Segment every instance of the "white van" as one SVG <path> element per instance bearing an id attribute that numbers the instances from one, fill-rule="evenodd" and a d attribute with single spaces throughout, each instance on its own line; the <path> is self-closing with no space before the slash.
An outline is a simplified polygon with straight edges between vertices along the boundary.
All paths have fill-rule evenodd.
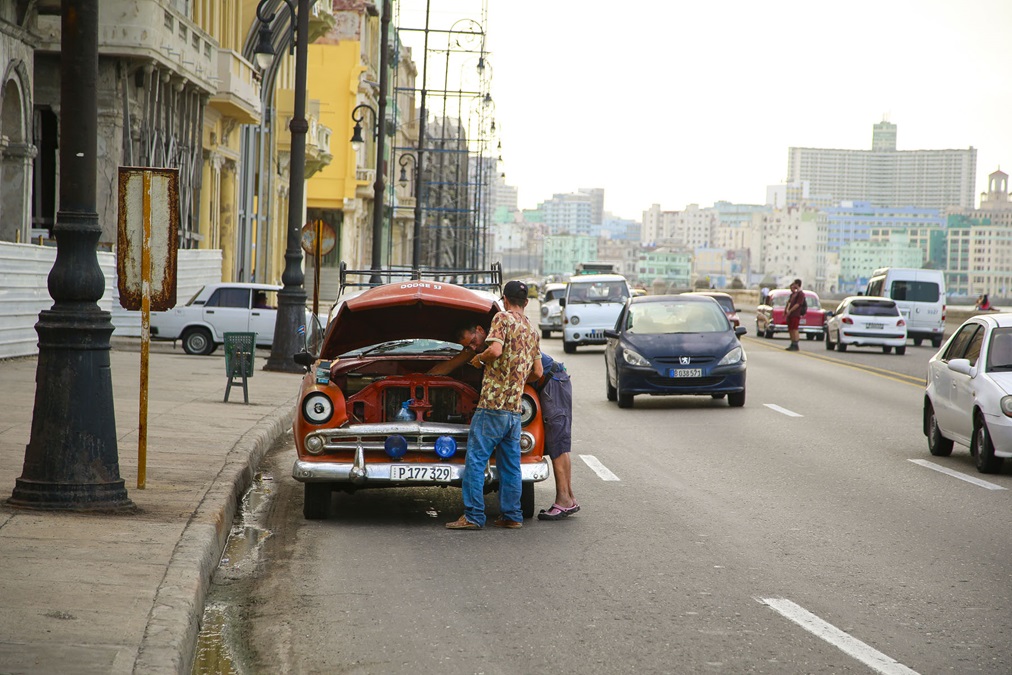
<path id="1" fill-rule="evenodd" d="M 913 339 L 914 345 L 919 346 L 923 340 L 930 340 L 933 347 L 938 348 L 942 343 L 945 325 L 946 309 L 946 295 L 943 272 L 939 270 L 907 268 L 882 268 L 874 271 L 867 285 L 865 295 L 889 297 L 895 301 L 907 323 L 908 338 Z"/>
<path id="2" fill-rule="evenodd" d="M 574 354 L 578 345 L 606 345 L 604 330 L 614 328 L 620 313 L 631 294 L 627 281 L 623 276 L 615 274 L 584 274 L 569 278 L 565 297 L 560 302 L 563 308 L 562 313 L 563 346 L 565 353 Z"/>

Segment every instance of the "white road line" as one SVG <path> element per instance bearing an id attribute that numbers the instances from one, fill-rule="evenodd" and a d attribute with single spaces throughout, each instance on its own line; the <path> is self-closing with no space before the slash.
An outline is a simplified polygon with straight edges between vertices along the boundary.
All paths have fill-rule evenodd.
<path id="1" fill-rule="evenodd" d="M 908 461 L 933 470 L 990 490 L 1006 490 L 1007 488 L 963 473 L 952 470 L 923 459 L 909 459 Z"/>
<path id="2" fill-rule="evenodd" d="M 916 671 L 909 668 L 823 620 L 791 601 L 783 598 L 761 598 L 761 602 L 814 635 L 824 640 L 879 673 L 886 675 L 917 675 Z"/>
<path id="3" fill-rule="evenodd" d="M 790 417 L 803 417 L 803 415 L 784 408 L 775 404 L 766 403 L 765 406 L 775 411 Z"/>
<path id="4" fill-rule="evenodd" d="M 602 480 L 609 481 L 619 481 L 620 479 L 606 467 L 593 455 L 580 455 L 580 457 L 591 469 L 597 473 Z"/>

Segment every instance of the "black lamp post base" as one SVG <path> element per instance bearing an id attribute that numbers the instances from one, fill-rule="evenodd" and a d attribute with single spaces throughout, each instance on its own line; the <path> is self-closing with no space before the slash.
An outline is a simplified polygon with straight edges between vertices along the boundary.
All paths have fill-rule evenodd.
<path id="1" fill-rule="evenodd" d="M 123 480 L 97 484 L 81 484 L 41 482 L 18 478 L 12 496 L 6 503 L 12 507 L 35 510 L 56 511 L 92 512 L 104 513 L 106 512 L 127 513 L 136 511 L 136 505 L 128 498 L 126 488 Z"/>

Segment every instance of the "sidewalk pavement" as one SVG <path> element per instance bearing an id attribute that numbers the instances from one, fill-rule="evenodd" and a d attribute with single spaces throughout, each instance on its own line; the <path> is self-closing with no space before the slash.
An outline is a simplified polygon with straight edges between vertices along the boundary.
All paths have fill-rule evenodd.
<path id="1" fill-rule="evenodd" d="M 267 352 L 259 349 L 254 377 L 249 380 L 249 405 L 243 403 L 242 387 L 232 386 L 229 403 L 222 402 L 227 381 L 222 348 L 209 357 L 188 356 L 170 343 L 152 343 L 149 364 L 149 399 L 146 489 L 137 489 L 140 339 L 114 337 L 111 360 L 120 475 L 137 510 L 134 514 L 104 515 L 19 510 L 6 504 L 22 471 L 32 423 L 37 359 L 33 357 L 0 361 L 0 673 L 189 673 L 207 588 L 230 531 L 237 507 L 267 449 L 291 428 L 300 375 L 262 371 Z"/>

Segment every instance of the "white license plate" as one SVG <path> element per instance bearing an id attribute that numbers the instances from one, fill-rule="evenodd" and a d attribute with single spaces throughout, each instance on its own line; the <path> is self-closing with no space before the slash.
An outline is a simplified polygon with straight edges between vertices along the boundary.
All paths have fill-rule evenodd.
<path id="1" fill-rule="evenodd" d="M 882 329 L 884 328 L 884 324 L 880 323 L 867 323 L 866 326 L 869 329 Z"/>
<path id="2" fill-rule="evenodd" d="M 696 368 L 690 368 L 688 369 L 669 369 L 668 374 L 669 377 L 678 378 L 702 377 L 702 369 Z"/>
<path id="3" fill-rule="evenodd" d="M 449 482 L 452 477 L 450 466 L 419 466 L 407 464 L 397 464 L 391 466 L 391 480 L 400 481 L 441 482 Z"/>

